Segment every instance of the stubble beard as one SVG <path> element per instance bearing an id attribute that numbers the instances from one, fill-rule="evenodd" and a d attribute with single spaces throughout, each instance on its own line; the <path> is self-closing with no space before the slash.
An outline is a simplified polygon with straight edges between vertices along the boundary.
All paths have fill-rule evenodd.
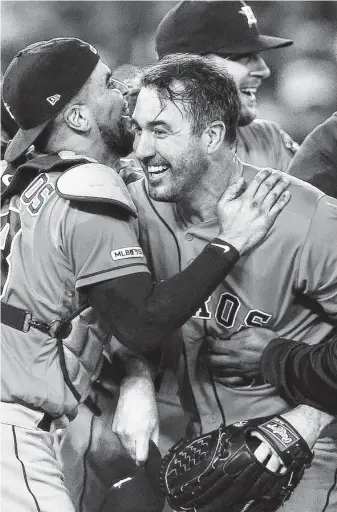
<path id="1" fill-rule="evenodd" d="M 126 128 L 122 120 L 119 120 L 115 126 L 110 126 L 100 125 L 99 128 L 102 140 L 107 147 L 116 154 L 120 157 L 124 157 L 128 155 L 132 152 L 133 148 L 133 141 L 134 137 Z"/>

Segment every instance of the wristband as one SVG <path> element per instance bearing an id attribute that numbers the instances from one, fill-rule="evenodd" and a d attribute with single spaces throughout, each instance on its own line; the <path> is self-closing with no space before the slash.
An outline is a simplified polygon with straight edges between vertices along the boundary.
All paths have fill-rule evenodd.
<path id="1" fill-rule="evenodd" d="M 235 247 L 230 244 L 219 238 L 215 238 L 205 247 L 211 249 L 215 251 L 219 254 L 225 256 L 226 260 L 235 262 L 240 258 L 240 254 L 239 252 Z"/>

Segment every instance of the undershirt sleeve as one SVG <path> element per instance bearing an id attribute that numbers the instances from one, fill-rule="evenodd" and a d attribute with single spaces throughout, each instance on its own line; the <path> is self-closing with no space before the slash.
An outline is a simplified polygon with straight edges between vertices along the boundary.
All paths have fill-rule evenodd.
<path id="1" fill-rule="evenodd" d="M 268 382 L 276 387 L 282 397 L 293 405 L 305 404 L 333 415 L 337 415 L 337 328 L 323 342 L 313 346 L 305 343 L 281 338 L 271 341 L 265 349 L 262 356 L 260 368 L 263 378 Z"/>

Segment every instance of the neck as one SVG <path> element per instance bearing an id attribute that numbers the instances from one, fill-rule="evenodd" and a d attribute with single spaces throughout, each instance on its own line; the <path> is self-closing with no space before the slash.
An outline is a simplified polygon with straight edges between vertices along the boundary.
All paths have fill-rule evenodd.
<path id="1" fill-rule="evenodd" d="M 69 136 L 66 141 L 53 139 L 55 140 L 50 141 L 46 148 L 46 153 L 65 151 L 72 151 L 77 154 L 86 156 L 95 159 L 100 163 L 112 167 L 115 165 L 120 156 L 120 155 L 104 144 L 102 140 L 89 140 L 85 138 L 76 136 Z"/>
<path id="2" fill-rule="evenodd" d="M 217 205 L 219 200 L 228 186 L 229 179 L 234 175 L 241 176 L 242 172 L 242 164 L 236 157 L 234 153 L 230 152 L 220 161 L 213 164 L 209 170 L 204 175 L 202 180 L 188 193 L 184 195 L 183 199 L 177 202 L 179 208 L 187 223 L 197 223 L 210 221 L 216 219 L 217 215 Z"/>
<path id="3" fill-rule="evenodd" d="M 120 157 L 117 153 L 113 151 L 105 145 L 103 143 L 99 144 L 95 143 L 88 147 L 83 154 L 89 157 L 93 158 L 99 162 L 99 163 L 104 164 L 110 167 L 114 167 L 114 166 Z"/>

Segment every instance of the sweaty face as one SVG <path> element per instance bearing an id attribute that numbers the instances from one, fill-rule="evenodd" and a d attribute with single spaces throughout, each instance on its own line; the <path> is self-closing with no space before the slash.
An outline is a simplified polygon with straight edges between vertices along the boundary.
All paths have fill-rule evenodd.
<path id="1" fill-rule="evenodd" d="M 261 84 L 263 79 L 267 78 L 271 73 L 265 62 L 258 54 L 249 54 L 232 59 L 221 57 L 220 55 L 210 54 L 206 57 L 221 68 L 227 71 L 234 79 L 237 85 L 240 94 L 241 108 L 239 123 L 241 127 L 249 124 L 257 117 L 257 110 L 256 93 Z"/>
<path id="2" fill-rule="evenodd" d="M 191 123 L 181 102 L 161 98 L 155 88 L 143 87 L 140 92 L 132 120 L 132 126 L 135 138 L 134 143 L 134 150 L 137 157 L 142 163 L 148 180 L 149 192 L 152 198 L 160 201 L 175 202 L 186 196 L 194 193 L 207 167 L 207 161 L 200 144 L 200 135 L 193 135 Z"/>
<path id="3" fill-rule="evenodd" d="M 111 76 L 111 70 L 104 64 L 100 61 L 96 67 L 92 77 L 92 82 L 90 85 L 90 105 L 93 111 L 95 119 L 103 141 L 108 147 L 120 156 L 127 156 L 132 150 L 133 137 L 127 129 L 126 125 L 128 117 L 128 105 L 121 91 L 117 89 L 117 85 Z"/>

